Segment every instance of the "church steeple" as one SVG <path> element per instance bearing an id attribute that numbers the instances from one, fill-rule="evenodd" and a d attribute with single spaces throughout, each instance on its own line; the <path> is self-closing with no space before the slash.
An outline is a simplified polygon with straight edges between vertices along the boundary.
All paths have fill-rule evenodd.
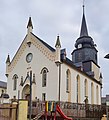
<path id="1" fill-rule="evenodd" d="M 80 36 L 79 37 L 76 41 L 75 46 L 75 48 L 77 49 L 73 50 L 72 55 L 72 60 L 75 65 L 80 66 L 80 64 L 81 64 L 85 72 L 86 71 L 87 71 L 89 70 L 90 72 L 90 68 L 88 68 L 87 67 L 87 62 L 90 62 L 90 64 L 92 60 L 97 66 L 97 52 L 98 52 L 96 48 L 95 47 L 94 40 L 93 42 L 92 36 L 91 38 L 88 34 L 88 31 L 85 17 L 84 4 L 83 2 L 83 14 L 81 26 Z M 87 68 L 87 70 L 85 69 Z"/>
<path id="2" fill-rule="evenodd" d="M 88 32 L 87 27 L 85 16 L 84 9 L 84 4 L 83 6 L 83 13 L 82 22 L 81 26 L 80 37 L 87 36 L 88 36 Z"/>
<path id="3" fill-rule="evenodd" d="M 94 47 L 94 42 L 92 38 L 88 35 L 88 31 L 85 17 L 85 12 L 84 7 L 85 7 L 83 3 L 83 14 L 82 21 L 81 25 L 80 36 L 76 41 L 75 46 L 76 48 L 87 47 Z"/>

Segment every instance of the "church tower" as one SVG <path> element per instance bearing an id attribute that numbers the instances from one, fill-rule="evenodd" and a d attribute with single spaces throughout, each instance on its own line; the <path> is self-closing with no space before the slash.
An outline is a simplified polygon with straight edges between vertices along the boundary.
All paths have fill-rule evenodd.
<path id="1" fill-rule="evenodd" d="M 81 27 L 80 36 L 76 41 L 75 46 L 76 49 L 72 52 L 72 60 L 74 64 L 77 67 L 87 73 L 91 76 L 94 77 L 96 73 L 96 72 L 95 68 L 96 69 L 98 70 L 99 68 L 97 58 L 97 52 L 98 52 L 96 48 L 96 45 L 95 45 L 93 40 L 92 37 L 91 38 L 88 34 L 88 31 L 86 22 L 84 8 L 84 4 L 83 6 L 83 14 Z"/>

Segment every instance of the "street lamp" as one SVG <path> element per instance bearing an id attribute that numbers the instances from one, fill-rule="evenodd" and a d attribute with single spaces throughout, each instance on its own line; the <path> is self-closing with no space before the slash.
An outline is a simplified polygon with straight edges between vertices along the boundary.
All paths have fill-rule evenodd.
<path id="1" fill-rule="evenodd" d="M 109 59 L 109 54 L 105 55 L 105 57 L 103 58 Z"/>
<path id="2" fill-rule="evenodd" d="M 23 83 L 22 79 L 20 85 L 23 86 L 28 78 L 30 81 L 30 93 L 29 106 L 29 120 L 31 120 L 32 110 L 32 72 L 31 70 L 29 75 L 28 73 Z"/>

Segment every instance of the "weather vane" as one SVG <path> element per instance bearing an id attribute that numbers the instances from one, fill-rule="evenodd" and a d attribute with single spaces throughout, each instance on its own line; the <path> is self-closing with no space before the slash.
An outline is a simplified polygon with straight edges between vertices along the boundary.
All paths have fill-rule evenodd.
<path id="1" fill-rule="evenodd" d="M 85 5 L 85 0 L 83 0 L 83 8 Z"/>
<path id="2" fill-rule="evenodd" d="M 83 13 L 84 13 L 85 1 L 86 0 L 83 0 Z"/>

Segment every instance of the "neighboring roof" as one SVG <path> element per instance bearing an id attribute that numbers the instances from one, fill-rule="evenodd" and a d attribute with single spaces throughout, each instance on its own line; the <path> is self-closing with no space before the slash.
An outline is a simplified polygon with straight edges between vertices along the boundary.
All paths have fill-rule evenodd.
<path id="1" fill-rule="evenodd" d="M 55 49 L 45 42 L 38 37 L 32 33 L 31 34 L 33 35 L 42 43 L 50 50 L 53 52 L 55 52 Z"/>
<path id="2" fill-rule="evenodd" d="M 101 103 L 104 104 L 106 103 L 106 97 L 101 97 Z"/>
<path id="3" fill-rule="evenodd" d="M 75 66 L 71 60 L 66 57 L 67 58 L 61 61 L 65 63 L 74 69 L 78 71 L 86 76 L 91 79 L 95 82 L 101 85 L 103 85 L 99 82 L 101 81 L 98 81 L 94 78 L 89 75 L 83 71 L 82 71 Z"/>
<path id="4" fill-rule="evenodd" d="M 106 95 L 106 101 L 109 101 L 109 95 Z"/>
<path id="5" fill-rule="evenodd" d="M 109 54 L 105 55 L 105 57 L 103 58 L 109 59 Z"/>
<path id="6" fill-rule="evenodd" d="M 0 81 L 0 88 L 7 88 L 7 82 Z"/>
<path id="7" fill-rule="evenodd" d="M 109 95 L 106 95 L 106 97 L 101 97 L 101 100 L 102 104 L 108 102 L 109 102 Z"/>
<path id="8" fill-rule="evenodd" d="M 5 93 L 1 94 L 0 98 L 3 98 L 8 99 L 9 97 L 9 95 Z"/>

